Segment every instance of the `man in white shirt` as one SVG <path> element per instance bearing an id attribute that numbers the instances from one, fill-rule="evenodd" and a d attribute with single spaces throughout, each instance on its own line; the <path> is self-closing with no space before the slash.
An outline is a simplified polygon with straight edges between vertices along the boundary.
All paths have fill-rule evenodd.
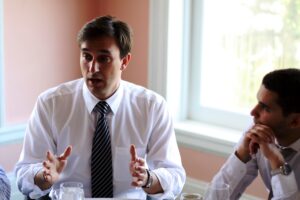
<path id="1" fill-rule="evenodd" d="M 42 198 L 53 189 L 58 188 L 60 183 L 68 181 L 77 181 L 83 183 L 84 187 L 85 197 L 112 197 L 130 199 L 144 199 L 148 196 L 161 199 L 174 199 L 181 191 L 185 181 L 185 172 L 182 166 L 171 117 L 167 109 L 165 100 L 159 95 L 140 86 L 121 80 L 121 75 L 128 65 L 131 57 L 132 34 L 129 25 L 110 16 L 103 16 L 95 19 L 85 24 L 78 34 L 78 41 L 80 48 L 80 64 L 83 78 L 62 84 L 46 91 L 39 96 L 26 130 L 22 152 L 15 169 L 18 187 L 22 193 L 30 198 Z M 113 192 L 112 196 L 94 196 L 92 186 L 91 163 L 93 140 L 99 114 L 95 112 L 94 106 L 104 102 L 109 106 L 104 118 L 108 127 L 111 148 L 110 150 L 113 176 L 112 180 L 107 180 L 107 186 L 112 181 Z"/>
<path id="2" fill-rule="evenodd" d="M 258 103 L 251 112 L 255 124 L 246 132 L 237 146 L 236 151 L 229 158 L 218 173 L 213 179 L 212 183 L 217 183 L 224 182 L 230 185 L 230 199 L 234 200 L 239 198 L 246 188 L 257 176 L 259 172 L 270 194 L 268 199 L 280 199 L 299 200 L 300 176 L 300 80 L 300 70 L 291 68 L 289 69 L 276 70 L 265 75 L 257 95 Z"/>

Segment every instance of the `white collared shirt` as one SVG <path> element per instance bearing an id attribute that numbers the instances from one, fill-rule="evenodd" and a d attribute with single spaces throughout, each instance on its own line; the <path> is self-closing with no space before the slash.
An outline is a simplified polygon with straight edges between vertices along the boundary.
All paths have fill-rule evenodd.
<path id="1" fill-rule="evenodd" d="M 230 185 L 230 190 L 231 194 L 230 199 L 234 200 L 239 199 L 242 194 L 245 190 L 257 176 L 259 172 L 264 183 L 265 183 L 267 190 L 273 191 L 273 196 L 272 200 L 299 200 L 300 198 L 300 138 L 290 146 L 288 146 L 297 151 L 293 158 L 288 162 L 291 167 L 293 171 L 288 175 L 276 174 L 278 175 L 271 176 L 271 168 L 269 162 L 262 154 L 258 149 L 258 151 L 255 158 L 245 164 L 240 160 L 239 160 L 235 154 L 231 155 L 221 169 L 215 176 L 213 179 L 213 182 L 224 182 Z"/>
<path id="2" fill-rule="evenodd" d="M 182 166 L 171 117 L 168 112 L 165 100 L 157 94 L 144 88 L 122 80 L 120 86 L 113 96 L 106 100 L 112 111 L 108 114 L 108 119 L 112 150 L 114 181 L 114 197 L 125 198 L 145 199 L 147 194 L 140 188 L 135 188 L 131 186 L 132 179 L 129 171 L 130 153 L 130 143 L 136 146 L 138 156 L 146 159 L 148 167 L 156 174 L 165 193 L 152 195 L 157 198 L 174 199 L 181 191 L 185 181 L 185 172 Z M 92 95 L 85 84 L 83 78 L 74 81 L 68 82 L 46 91 L 39 96 L 26 130 L 22 152 L 15 169 L 18 186 L 22 193 L 34 198 L 47 194 L 50 190 L 42 191 L 34 184 L 34 177 L 37 172 L 42 169 L 42 163 L 46 157 L 46 152 L 49 150 L 59 156 L 69 144 L 73 148 L 66 167 L 61 175 L 59 181 L 52 187 L 57 188 L 61 182 L 70 181 L 78 181 L 83 183 L 86 198 L 91 196 L 91 185 L 90 168 L 92 141 L 96 124 L 96 117 L 93 108 L 100 101 Z"/>

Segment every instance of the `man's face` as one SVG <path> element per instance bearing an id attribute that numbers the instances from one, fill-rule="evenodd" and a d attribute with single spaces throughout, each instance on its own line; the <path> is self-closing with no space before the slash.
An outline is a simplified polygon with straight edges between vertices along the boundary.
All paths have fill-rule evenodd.
<path id="1" fill-rule="evenodd" d="M 109 98 L 117 89 L 119 85 L 121 79 L 121 75 L 122 71 L 126 68 L 129 62 L 130 58 L 130 54 L 121 59 L 120 56 L 120 51 L 113 37 L 103 37 L 105 36 L 91 40 L 85 41 L 80 44 L 80 61 L 81 71 L 84 78 L 87 86 L 93 95 L 102 100 Z"/>
<path id="2" fill-rule="evenodd" d="M 278 95 L 270 90 L 266 89 L 264 85 L 261 85 L 257 95 L 258 103 L 252 110 L 251 113 L 252 117 L 253 116 L 255 125 L 256 124 L 261 124 L 265 125 L 269 127 L 274 131 L 275 137 L 279 137 L 283 136 L 283 134 L 288 127 L 288 117 L 284 116 L 281 108 L 277 103 L 277 101 Z"/>

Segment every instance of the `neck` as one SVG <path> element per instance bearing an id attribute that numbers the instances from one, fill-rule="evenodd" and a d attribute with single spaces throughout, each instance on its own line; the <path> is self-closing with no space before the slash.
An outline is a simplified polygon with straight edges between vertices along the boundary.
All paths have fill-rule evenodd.
<path id="1" fill-rule="evenodd" d="M 296 132 L 291 132 L 287 133 L 287 132 L 282 134 L 277 137 L 276 138 L 277 141 L 279 145 L 286 147 L 289 146 L 295 142 L 300 138 L 300 132 L 299 130 Z"/>

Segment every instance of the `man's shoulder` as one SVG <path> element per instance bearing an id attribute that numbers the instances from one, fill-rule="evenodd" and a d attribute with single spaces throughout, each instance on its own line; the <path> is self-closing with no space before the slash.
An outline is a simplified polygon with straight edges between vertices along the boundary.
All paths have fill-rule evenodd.
<path id="1" fill-rule="evenodd" d="M 124 90 L 125 95 L 129 95 L 132 98 L 137 98 L 147 100 L 160 101 L 164 101 L 164 98 L 159 94 L 154 91 L 151 90 L 146 88 L 146 87 L 139 85 L 138 85 L 134 83 L 122 80 L 122 83 Z"/>
<path id="2" fill-rule="evenodd" d="M 39 95 L 39 98 L 47 99 L 52 98 L 69 95 L 73 95 L 81 91 L 82 91 L 83 81 L 83 79 L 81 78 L 79 79 L 78 79 L 62 83 L 54 87 L 48 89 L 43 92 Z"/>

